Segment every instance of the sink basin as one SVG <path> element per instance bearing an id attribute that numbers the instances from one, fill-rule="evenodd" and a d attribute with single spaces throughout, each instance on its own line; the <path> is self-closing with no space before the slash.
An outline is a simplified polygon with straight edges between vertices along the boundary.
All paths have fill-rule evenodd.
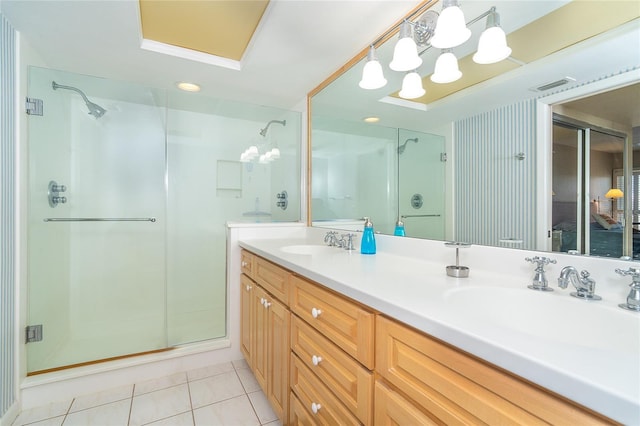
<path id="1" fill-rule="evenodd" d="M 281 247 L 280 250 L 286 253 L 292 254 L 305 255 L 313 255 L 326 254 L 337 253 L 341 250 L 335 247 L 331 247 L 324 245 L 308 245 L 304 244 L 302 245 L 292 245 Z"/>
<path id="2" fill-rule="evenodd" d="M 476 321 L 542 339 L 554 341 L 558 343 L 607 350 L 619 351 L 637 355 L 640 350 L 640 315 L 614 307 L 605 305 L 601 302 L 580 300 L 572 297 L 566 292 L 538 292 L 524 288 L 476 287 L 449 289 L 444 297 L 447 304 L 454 310 L 461 310 L 461 314 L 472 318 Z"/>

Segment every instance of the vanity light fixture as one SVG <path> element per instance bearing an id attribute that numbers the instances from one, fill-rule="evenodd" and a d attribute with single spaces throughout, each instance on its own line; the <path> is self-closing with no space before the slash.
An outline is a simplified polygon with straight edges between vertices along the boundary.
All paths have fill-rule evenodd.
<path id="1" fill-rule="evenodd" d="M 431 10 L 424 11 L 425 5 L 406 18 L 400 25 L 399 38 L 395 46 L 392 62 L 388 65 L 393 71 L 407 72 L 399 96 L 406 99 L 413 99 L 425 94 L 420 77 L 419 85 L 415 78 L 419 76 L 418 69 L 422 64 L 421 54 L 432 47 L 443 49 L 443 53 L 437 59 L 431 81 L 440 84 L 451 83 L 461 78 L 462 74 L 459 68 L 457 59 L 451 49 L 465 42 L 470 38 L 471 32 L 467 27 L 487 17 L 486 27 L 480 37 L 477 51 L 472 58 L 479 64 L 491 64 L 506 59 L 511 53 L 511 49 L 507 46 L 505 33 L 500 27 L 500 19 L 495 6 L 469 22 L 465 23 L 464 15 L 458 4 L 458 0 L 444 0 L 441 14 Z M 370 45 L 359 86 L 364 89 L 377 89 L 383 87 L 386 83 L 380 63 L 375 54 L 375 47 L 398 27 L 390 29 Z M 409 20 L 421 14 L 415 22 Z"/>
<path id="2" fill-rule="evenodd" d="M 450 49 L 445 49 L 437 59 L 434 72 L 430 78 L 432 82 L 441 84 L 453 82 L 461 78 L 462 73 L 459 69 L 457 59 Z"/>
<path id="3" fill-rule="evenodd" d="M 463 12 L 459 6 L 457 0 L 443 0 L 442 11 L 437 21 L 436 27 L 431 42 L 432 47 L 444 49 L 456 47 L 467 41 L 471 37 L 471 32 L 467 27 Z"/>
<path id="4" fill-rule="evenodd" d="M 178 88 L 184 91 L 191 92 L 198 92 L 202 89 L 201 88 L 198 84 L 187 82 L 180 82 L 176 84 Z"/>

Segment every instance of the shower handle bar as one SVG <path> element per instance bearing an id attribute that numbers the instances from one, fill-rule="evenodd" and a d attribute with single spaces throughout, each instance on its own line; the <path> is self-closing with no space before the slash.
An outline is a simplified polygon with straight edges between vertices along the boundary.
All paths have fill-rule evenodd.
<path id="1" fill-rule="evenodd" d="M 421 215 L 401 215 L 401 218 L 406 218 L 423 217 L 439 217 L 442 215 L 438 214 L 425 214 Z"/>
<path id="2" fill-rule="evenodd" d="M 156 217 L 150 217 L 148 218 L 45 218 L 43 222 L 130 222 L 156 222 Z"/>

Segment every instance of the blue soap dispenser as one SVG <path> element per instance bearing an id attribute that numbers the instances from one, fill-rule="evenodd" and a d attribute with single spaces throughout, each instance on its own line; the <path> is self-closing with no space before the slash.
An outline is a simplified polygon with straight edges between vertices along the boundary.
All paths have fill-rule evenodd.
<path id="1" fill-rule="evenodd" d="M 361 254 L 376 254 L 376 246 L 373 225 L 371 221 L 368 217 L 365 217 L 364 230 L 363 235 L 361 241 Z"/>
<path id="2" fill-rule="evenodd" d="M 401 218 L 398 218 L 398 219 L 395 226 L 394 235 L 397 236 L 405 236 L 405 229 L 404 224 L 401 220 Z"/>

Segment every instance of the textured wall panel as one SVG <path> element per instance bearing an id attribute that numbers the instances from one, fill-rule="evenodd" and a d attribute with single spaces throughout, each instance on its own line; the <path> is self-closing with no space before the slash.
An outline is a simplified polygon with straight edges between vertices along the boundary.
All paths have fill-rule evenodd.
<path id="1" fill-rule="evenodd" d="M 0 14 L 0 155 L 0 352 L 0 418 L 4 415 L 16 400 L 15 389 L 15 247 L 15 114 L 14 108 L 15 92 L 15 51 L 15 31 L 4 16 Z"/>
<path id="2" fill-rule="evenodd" d="M 455 197 L 456 201 L 455 240 L 477 244 L 528 249 L 533 249 L 535 245 L 535 199 L 536 193 L 535 170 L 536 113 L 534 100 L 528 100 L 455 122 Z M 520 153 L 524 153 L 524 159 L 517 158 Z"/>

